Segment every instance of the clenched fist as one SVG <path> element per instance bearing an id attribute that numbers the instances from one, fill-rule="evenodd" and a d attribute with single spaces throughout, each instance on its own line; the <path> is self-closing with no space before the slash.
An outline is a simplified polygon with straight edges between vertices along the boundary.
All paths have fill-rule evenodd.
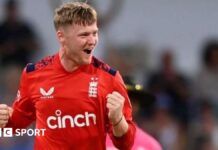
<path id="1" fill-rule="evenodd" d="M 107 107 L 109 111 L 108 115 L 109 119 L 113 125 L 115 125 L 122 119 L 123 115 L 123 108 L 125 100 L 125 99 L 121 94 L 115 91 L 113 92 L 112 93 L 107 95 L 107 102 L 106 107 Z"/>
<path id="2" fill-rule="evenodd" d="M 10 116 L 12 115 L 12 110 L 13 112 L 12 108 L 4 104 L 0 104 L 0 128 L 4 128 L 6 125 L 8 121 Z"/>

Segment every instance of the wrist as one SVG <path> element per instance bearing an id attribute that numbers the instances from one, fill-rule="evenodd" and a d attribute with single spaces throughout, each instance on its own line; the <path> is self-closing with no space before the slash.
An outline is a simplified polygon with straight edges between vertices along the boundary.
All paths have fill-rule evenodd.
<path id="1" fill-rule="evenodd" d="M 123 116 L 123 113 L 118 113 L 120 114 L 114 114 L 112 118 L 111 117 L 110 121 L 112 124 L 112 125 L 116 124 L 120 121 Z"/>
<path id="2" fill-rule="evenodd" d="M 122 116 L 122 118 L 120 122 L 115 126 L 112 124 L 113 135 L 116 137 L 120 137 L 127 133 L 128 131 L 129 126 L 125 118 L 125 116 Z"/>
<path id="3" fill-rule="evenodd" d="M 122 115 L 119 120 L 114 123 L 112 123 L 113 128 L 114 127 L 118 125 L 119 125 L 123 118 L 123 115 Z"/>

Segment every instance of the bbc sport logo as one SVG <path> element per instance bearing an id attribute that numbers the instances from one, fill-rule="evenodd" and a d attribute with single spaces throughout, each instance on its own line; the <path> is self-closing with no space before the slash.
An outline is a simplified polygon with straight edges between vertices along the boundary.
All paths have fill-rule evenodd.
<path id="1" fill-rule="evenodd" d="M 12 137 L 13 136 L 12 129 L 13 128 L 4 128 L 0 130 L 0 137 Z"/>
<path id="2" fill-rule="evenodd" d="M 0 128 L 0 137 L 11 137 L 15 136 L 16 137 L 27 135 L 28 136 L 44 136 L 45 134 L 46 129 L 17 129 L 14 131 L 14 135 L 13 133 L 13 129 L 11 128 Z"/>

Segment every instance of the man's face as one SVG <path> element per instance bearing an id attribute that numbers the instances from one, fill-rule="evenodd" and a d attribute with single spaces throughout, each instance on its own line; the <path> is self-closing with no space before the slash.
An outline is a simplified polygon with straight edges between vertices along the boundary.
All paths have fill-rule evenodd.
<path id="1" fill-rule="evenodd" d="M 67 59 L 71 60 L 77 65 L 82 65 L 91 63 L 91 59 L 93 54 L 94 48 L 95 48 L 98 41 L 98 30 L 96 22 L 91 25 L 87 25 L 87 26 L 73 24 L 66 27 L 61 31 L 63 31 L 63 35 L 60 41 L 64 51 L 65 55 L 67 58 Z"/>

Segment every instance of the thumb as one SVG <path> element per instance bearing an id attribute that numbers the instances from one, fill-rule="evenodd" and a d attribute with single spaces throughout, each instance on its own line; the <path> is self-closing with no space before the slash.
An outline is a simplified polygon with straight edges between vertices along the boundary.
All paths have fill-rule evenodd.
<path id="1" fill-rule="evenodd" d="M 111 113 L 109 109 L 108 113 L 108 117 L 110 117 Z"/>
<path id="2" fill-rule="evenodd" d="M 13 113 L 13 108 L 9 107 L 8 106 L 9 114 L 10 118 L 11 117 Z"/>

